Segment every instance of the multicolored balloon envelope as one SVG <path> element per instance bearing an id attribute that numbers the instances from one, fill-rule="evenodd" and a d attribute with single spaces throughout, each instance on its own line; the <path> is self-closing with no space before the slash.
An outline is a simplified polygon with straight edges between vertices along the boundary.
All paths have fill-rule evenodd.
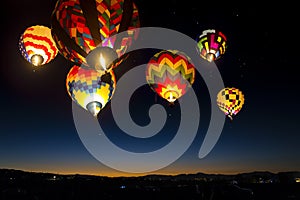
<path id="1" fill-rule="evenodd" d="M 240 111 L 244 104 L 244 96 L 242 92 L 238 89 L 233 87 L 231 88 L 225 88 L 220 91 L 219 92 L 217 96 L 217 104 L 221 111 L 222 111 L 232 120 L 235 115 Z"/>
<path id="2" fill-rule="evenodd" d="M 227 46 L 227 39 L 225 35 L 221 32 L 213 29 L 210 29 L 203 31 L 201 35 L 198 37 L 197 42 L 197 49 L 201 57 L 210 62 L 214 61 L 218 59 L 225 53 Z"/>
<path id="3" fill-rule="evenodd" d="M 56 43 L 60 53 L 67 59 L 79 66 L 84 64 L 90 67 L 95 68 L 95 66 L 89 66 L 94 64 L 94 62 L 89 63 L 86 60 L 87 55 L 97 47 L 106 47 L 102 54 L 104 58 L 108 56 L 121 58 L 126 52 L 132 43 L 137 37 L 138 33 L 137 29 L 140 25 L 138 10 L 132 0 L 58 0 L 54 9 L 51 22 L 52 26 L 52 35 Z M 107 70 L 117 66 L 117 64 L 106 62 L 107 65 L 97 69 L 98 70 Z M 126 32 L 125 37 L 117 37 L 117 33 Z M 114 55 L 104 55 L 108 53 L 116 54 Z M 111 51 L 107 51 L 107 48 L 111 48 Z"/>
<path id="4" fill-rule="evenodd" d="M 29 27 L 28 27 L 21 36 L 19 40 L 19 49 L 21 52 L 23 57 L 30 63 L 35 66 L 39 66 L 44 65 L 48 63 L 55 58 L 58 53 L 58 50 L 54 41 L 51 34 L 51 29 L 45 26 L 41 25 L 37 25 Z"/>
<path id="5" fill-rule="evenodd" d="M 115 76 L 113 70 L 105 74 L 104 75 L 93 69 L 89 69 L 81 67 L 75 65 L 72 67 L 67 76 L 66 83 L 67 90 L 69 95 L 73 101 L 86 110 L 88 110 L 93 116 L 97 117 L 98 114 L 111 99 L 114 93 L 116 86 L 116 81 Z"/>
<path id="6" fill-rule="evenodd" d="M 147 65 L 146 74 L 146 79 L 151 88 L 160 96 L 165 99 L 171 103 L 175 102 L 179 98 L 186 93 L 189 88 L 191 88 L 195 78 L 195 68 L 190 59 L 185 53 L 175 50 L 164 50 L 155 54 L 150 60 Z"/>

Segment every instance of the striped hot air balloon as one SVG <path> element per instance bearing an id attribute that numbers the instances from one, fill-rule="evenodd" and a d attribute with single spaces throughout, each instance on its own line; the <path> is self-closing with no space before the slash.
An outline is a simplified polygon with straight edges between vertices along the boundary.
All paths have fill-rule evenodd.
<path id="1" fill-rule="evenodd" d="M 201 57 L 210 62 L 214 61 L 220 58 L 225 52 L 227 48 L 227 39 L 225 35 L 221 32 L 217 30 L 213 29 L 209 29 L 204 31 L 203 31 L 201 35 L 198 37 L 197 42 L 197 49 Z"/>
<path id="2" fill-rule="evenodd" d="M 146 74 L 146 79 L 151 88 L 160 96 L 168 101 L 168 102 L 173 103 L 179 98 L 186 93 L 189 88 L 191 88 L 195 78 L 195 68 L 190 59 L 185 53 L 175 50 L 163 50 L 153 56 L 150 60 L 147 65 Z"/>
<path id="3" fill-rule="evenodd" d="M 44 65 L 48 63 L 55 58 L 58 53 L 58 50 L 54 41 L 51 34 L 51 29 L 46 26 L 40 25 L 36 25 L 34 26 L 28 27 L 20 37 L 19 42 L 19 49 L 23 57 L 30 63 L 35 66 L 39 66 Z"/>
<path id="4" fill-rule="evenodd" d="M 244 104 L 244 95 L 241 90 L 238 89 L 233 87 L 228 87 L 219 91 L 218 95 L 217 96 L 217 104 L 221 111 L 225 113 L 225 115 L 229 117 L 232 121 L 235 115 L 240 112 Z"/>
<path id="5" fill-rule="evenodd" d="M 66 85 L 67 91 L 72 100 L 77 104 L 86 110 L 90 112 L 93 116 L 97 117 L 98 114 L 111 99 L 114 93 L 116 86 L 116 81 L 115 76 L 113 70 L 103 75 L 97 71 L 93 69 L 89 69 L 81 67 L 74 65 L 70 70 L 67 76 L 66 81 Z"/>
<path id="6" fill-rule="evenodd" d="M 132 43 L 137 37 L 138 33 L 137 29 L 140 25 L 138 10 L 136 6 L 132 0 L 58 0 L 51 17 L 52 31 L 52 35 L 56 43 L 60 53 L 67 59 L 79 66 L 83 64 L 98 70 L 108 70 L 117 66 L 127 57 L 123 56 Z M 90 56 L 88 61 L 87 57 L 97 46 L 98 52 L 95 53 L 96 57 Z M 100 56 L 103 57 L 102 62 L 101 67 L 94 66 L 96 61 L 100 61 Z M 126 32 L 125 37 L 117 37 L 117 33 Z M 103 62 L 106 66 L 102 66 Z"/>

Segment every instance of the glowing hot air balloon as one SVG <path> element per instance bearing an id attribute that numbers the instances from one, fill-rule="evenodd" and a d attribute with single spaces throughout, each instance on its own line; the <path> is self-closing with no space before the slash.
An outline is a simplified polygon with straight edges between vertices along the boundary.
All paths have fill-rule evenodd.
<path id="1" fill-rule="evenodd" d="M 79 106 L 87 110 L 96 117 L 100 111 L 111 99 L 114 93 L 116 85 L 116 81 L 115 76 L 113 70 L 103 75 L 97 71 L 93 69 L 89 69 L 81 67 L 75 65 L 72 67 L 67 76 L 66 83 L 67 90 L 69 95 L 75 103 L 76 102 Z"/>
<path id="2" fill-rule="evenodd" d="M 225 35 L 221 32 L 213 29 L 210 29 L 203 31 L 201 35 L 198 37 L 197 42 L 197 49 L 201 57 L 210 62 L 214 61 L 218 59 L 225 53 L 227 46 L 227 39 Z"/>
<path id="3" fill-rule="evenodd" d="M 51 34 L 51 29 L 45 26 L 40 25 L 36 25 L 34 26 L 28 27 L 21 36 L 19 42 L 19 48 L 21 52 L 23 57 L 30 63 L 35 66 L 39 66 L 44 65 L 48 63 L 55 58 L 58 53 L 58 50 L 54 41 Z"/>
<path id="4" fill-rule="evenodd" d="M 191 62 L 190 58 L 185 54 L 176 50 L 164 50 L 155 54 L 150 60 L 147 65 L 146 74 L 146 79 L 151 88 L 160 96 L 165 99 L 171 103 L 175 102 L 179 98 L 186 93 L 193 83 L 195 78 L 195 70 L 194 66 Z"/>
<path id="5" fill-rule="evenodd" d="M 122 57 L 135 39 L 137 38 L 138 33 L 137 29 L 140 25 L 138 10 L 132 0 L 71 0 L 58 0 L 54 9 L 51 22 L 52 26 L 52 35 L 56 43 L 60 53 L 68 60 L 79 66 L 83 64 L 99 71 L 108 71 L 122 62 L 126 57 Z M 125 37 L 116 37 L 119 32 L 126 32 Z M 101 55 L 105 62 L 99 63 L 100 57 Z M 86 59 L 89 54 L 92 54 L 87 61 Z M 98 51 L 93 52 L 94 48 Z M 93 66 L 97 63 L 98 66 Z"/>
<path id="6" fill-rule="evenodd" d="M 244 104 L 244 96 L 242 92 L 238 89 L 233 87 L 231 88 L 227 88 L 229 87 L 225 88 L 220 91 L 219 92 L 217 96 L 217 104 L 221 111 L 222 111 L 232 120 L 235 115 L 240 111 Z"/>

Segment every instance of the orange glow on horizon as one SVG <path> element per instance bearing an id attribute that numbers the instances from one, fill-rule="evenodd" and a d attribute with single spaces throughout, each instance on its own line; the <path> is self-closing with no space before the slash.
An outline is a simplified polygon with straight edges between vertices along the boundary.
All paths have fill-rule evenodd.
<path id="1" fill-rule="evenodd" d="M 175 170 L 163 171 L 144 173 L 136 173 L 117 172 L 119 171 L 113 172 L 110 170 L 100 172 L 96 170 L 92 170 L 86 171 L 82 169 L 80 170 L 62 170 L 64 169 L 56 170 L 47 170 L 45 169 L 41 170 L 25 168 L 22 169 L 18 168 L 5 168 L 8 169 L 20 170 L 22 171 L 36 173 L 47 173 L 59 175 L 78 175 L 97 176 L 114 178 L 121 177 L 140 177 L 148 175 L 164 175 L 173 176 L 181 174 L 194 174 L 199 173 L 221 175 L 234 175 L 242 173 L 249 173 L 258 170 L 238 171 L 225 171 L 205 170 L 201 170 L 183 171 Z M 269 172 L 273 173 L 277 173 L 280 171 L 276 172 L 274 171 L 269 171 Z M 268 171 L 266 170 L 261 170 L 264 171 Z"/>

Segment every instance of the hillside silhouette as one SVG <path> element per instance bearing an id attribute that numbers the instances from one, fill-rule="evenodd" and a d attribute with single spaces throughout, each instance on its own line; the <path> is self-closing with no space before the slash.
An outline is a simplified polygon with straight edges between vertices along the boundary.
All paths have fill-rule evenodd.
<path id="1" fill-rule="evenodd" d="M 62 199 L 79 200 L 119 199 L 119 198 L 142 199 L 187 199 L 210 200 L 222 200 L 226 199 L 239 200 L 260 200 L 265 199 L 296 200 L 300 200 L 300 172 L 281 172 L 277 173 L 265 172 L 259 172 L 242 173 L 233 175 L 213 174 L 198 173 L 192 174 L 164 175 L 148 175 L 136 177 L 113 177 L 89 175 L 77 174 L 67 175 L 61 174 L 34 172 L 30 172 L 12 169 L 0 169 L 0 199 L 5 200 L 14 200 L 20 199 L 25 200 L 29 199 L 56 200 Z"/>

